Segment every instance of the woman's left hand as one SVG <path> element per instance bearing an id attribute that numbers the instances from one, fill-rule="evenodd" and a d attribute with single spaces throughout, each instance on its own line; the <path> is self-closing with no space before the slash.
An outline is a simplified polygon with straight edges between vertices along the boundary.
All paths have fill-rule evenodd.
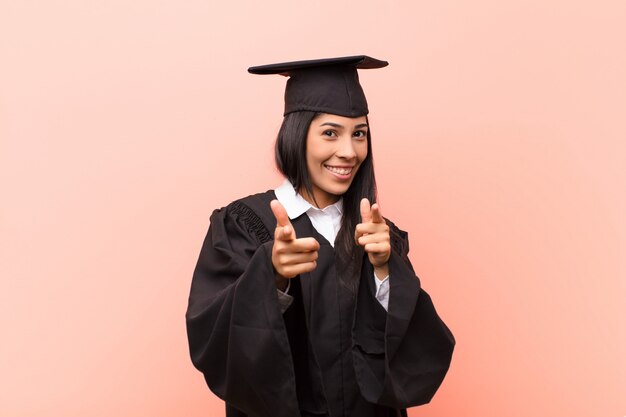
<path id="1" fill-rule="evenodd" d="M 379 206 L 376 202 L 370 208 L 370 201 L 366 198 L 362 198 L 360 205 L 360 209 L 362 220 L 356 227 L 355 232 L 355 239 L 356 243 L 364 247 L 365 252 L 367 252 L 370 262 L 374 266 L 376 275 L 380 279 L 385 278 L 388 274 L 388 261 L 391 253 L 390 236 L 390 229 L 383 218 Z"/>

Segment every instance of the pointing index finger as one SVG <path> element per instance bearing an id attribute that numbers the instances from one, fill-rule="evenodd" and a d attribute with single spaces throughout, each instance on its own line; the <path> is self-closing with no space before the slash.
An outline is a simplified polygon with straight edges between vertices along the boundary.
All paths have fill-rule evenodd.
<path id="1" fill-rule="evenodd" d="M 372 216 L 372 221 L 375 223 L 385 223 L 385 221 L 381 213 L 380 206 L 376 203 L 374 204 L 373 204 L 371 208 Z"/>
<path id="2" fill-rule="evenodd" d="M 278 200 L 271 200 L 270 204 L 272 211 L 277 221 L 277 226 L 290 226 L 291 224 L 287 213 L 285 209 L 282 205 Z"/>

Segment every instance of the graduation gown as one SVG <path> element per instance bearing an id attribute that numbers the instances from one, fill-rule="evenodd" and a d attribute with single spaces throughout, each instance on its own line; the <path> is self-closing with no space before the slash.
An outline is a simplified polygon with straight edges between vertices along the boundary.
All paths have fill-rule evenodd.
<path id="1" fill-rule="evenodd" d="M 333 246 L 315 230 L 306 213 L 291 221 L 298 237 L 315 237 L 320 244 L 316 269 L 292 279 L 290 293 L 295 300 L 283 314 L 279 306 L 271 255 L 276 221 L 270 209 L 270 201 L 276 198 L 272 190 L 241 199 L 213 212 L 193 277 L 186 319 L 191 361 L 203 374 L 210 389 L 226 403 L 226 417 L 295 417 L 299 416 L 354 417 L 406 416 L 406 408 L 429 402 L 440 385 L 449 367 L 455 341 L 450 331 L 437 314 L 428 294 L 422 289 L 408 258 L 408 236 L 390 221 L 392 250 L 389 261 L 390 297 L 387 312 L 374 297 L 373 267 L 364 253 L 358 289 L 349 288 L 338 279 Z"/>

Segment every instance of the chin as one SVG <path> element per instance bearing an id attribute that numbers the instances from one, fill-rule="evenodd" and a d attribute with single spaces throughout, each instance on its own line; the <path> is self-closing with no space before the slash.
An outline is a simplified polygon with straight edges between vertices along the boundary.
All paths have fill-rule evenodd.
<path id="1" fill-rule="evenodd" d="M 341 197 L 341 196 L 347 192 L 350 186 L 348 184 L 347 186 L 343 186 L 337 187 L 339 186 L 330 187 L 326 188 L 326 192 L 333 195 Z"/>

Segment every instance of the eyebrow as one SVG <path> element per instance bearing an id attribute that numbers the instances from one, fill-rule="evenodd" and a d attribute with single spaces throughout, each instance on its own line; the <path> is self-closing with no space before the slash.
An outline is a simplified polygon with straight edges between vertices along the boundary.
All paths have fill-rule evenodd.
<path id="1" fill-rule="evenodd" d="M 343 129 L 345 127 L 341 125 L 336 123 L 328 122 L 326 122 L 322 124 L 321 123 L 320 127 L 323 126 L 331 126 L 331 127 Z M 368 124 L 366 123 L 361 123 L 363 124 L 356 125 L 355 128 L 356 129 L 365 128 L 363 127 L 368 127 Z"/>

